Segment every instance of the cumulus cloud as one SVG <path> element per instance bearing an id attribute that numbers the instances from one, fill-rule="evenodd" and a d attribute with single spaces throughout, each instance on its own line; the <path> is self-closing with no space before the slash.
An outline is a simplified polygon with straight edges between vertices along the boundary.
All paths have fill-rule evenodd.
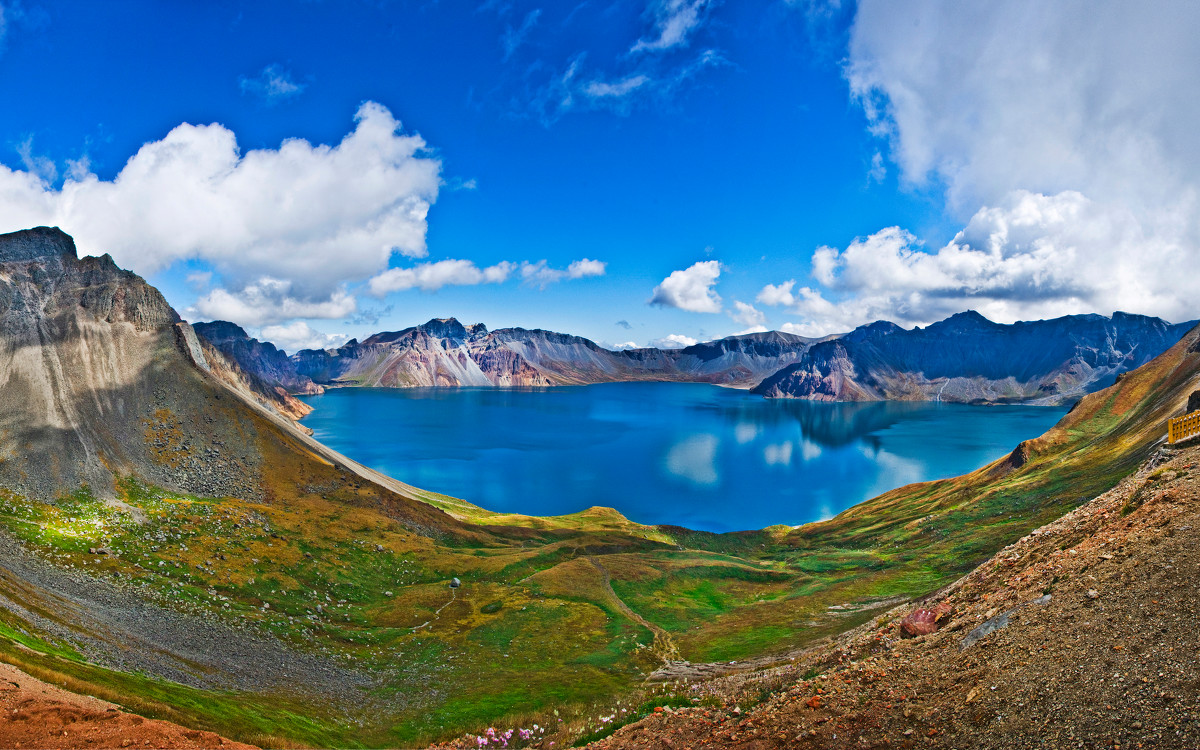
<path id="1" fill-rule="evenodd" d="M 573 262 L 565 269 L 556 269 L 549 266 L 546 259 L 533 263 L 527 261 L 522 263 L 520 272 L 523 280 L 527 283 L 544 288 L 548 285 L 559 281 L 601 276 L 606 273 L 606 262 L 584 258 Z"/>
<path id="2" fill-rule="evenodd" d="M 945 182 L 954 201 L 969 208 L 999 201 L 1013 188 L 1050 194 L 1074 189 L 1101 203 L 1113 200 L 1146 206 L 1175 201 L 1183 185 L 1194 186 L 1200 155 L 1191 124 L 1200 116 L 1200 99 L 1179 94 L 1194 87 L 1194 72 L 1200 65 L 1200 40 L 1188 30 L 1200 27 L 1200 4 L 1103 4 L 1072 0 L 1047 5 L 1030 0 L 1001 3 L 943 3 L 936 0 L 901 4 L 878 0 L 859 2 L 849 47 L 848 81 L 878 130 L 892 138 L 893 156 L 906 179 L 920 184 L 933 177 Z"/>
<path id="3" fill-rule="evenodd" d="M 1095 204 L 1080 193 L 1069 191 L 1050 196 L 1015 190 L 1001 205 L 981 208 L 951 242 L 932 250 L 909 232 L 893 226 L 852 242 L 843 250 L 821 247 L 812 258 L 813 275 L 823 288 L 796 287 L 796 280 L 765 286 L 756 298 L 760 303 L 782 307 L 806 320 L 789 331 L 811 336 L 846 330 L 883 317 L 904 325 L 924 325 L 970 307 L 997 321 L 1052 317 L 1087 310 L 1131 310 L 1182 321 L 1192 308 L 1186 292 L 1177 281 L 1177 269 L 1188 264 L 1188 254 L 1180 246 L 1146 234 L 1133 215 Z"/>
<path id="4" fill-rule="evenodd" d="M 964 218 L 963 230 L 942 247 L 931 247 L 901 228 L 891 226 L 840 248 L 818 248 L 811 261 L 813 285 L 792 280 L 763 287 L 758 302 L 782 307 L 802 318 L 783 329 L 810 335 L 836 332 L 882 317 L 903 324 L 924 324 L 970 307 L 1001 321 L 1120 309 L 1184 320 L 1197 314 L 1181 270 L 1194 264 L 1200 241 L 1200 144 L 1191 133 L 1200 111 L 1200 99 L 1180 94 L 1193 88 L 1193 71 L 1200 66 L 1200 39 L 1186 30 L 1200 26 L 1200 6 L 1188 4 L 1102 5 L 1073 0 L 1048 5 L 1027 0 L 986 4 L 861 0 L 851 28 L 845 74 L 852 93 L 867 114 L 872 131 L 886 143 L 885 158 L 872 158 L 870 179 L 882 179 L 889 159 L 905 186 L 944 193 L 950 211 Z"/>
<path id="5" fill-rule="evenodd" d="M 268 103 L 272 103 L 296 97 L 304 91 L 306 84 L 294 82 L 291 73 L 278 63 L 266 65 L 255 77 L 243 76 L 239 78 L 239 87 L 244 94 L 249 94 L 260 97 Z"/>
<path id="6" fill-rule="evenodd" d="M 642 38 L 631 48 L 630 52 L 659 51 L 687 45 L 690 34 L 702 25 L 706 18 L 709 0 L 658 0 L 650 6 L 655 18 L 656 38 Z"/>
<path id="7" fill-rule="evenodd" d="M 263 324 L 262 302 L 267 298 L 287 309 L 312 309 L 329 318 L 354 309 L 354 299 L 346 294 L 346 284 L 361 281 L 386 268 L 393 252 L 417 258 L 426 255 L 426 215 L 439 190 L 440 162 L 427 154 L 422 138 L 400 132 L 400 124 L 383 105 L 367 102 L 356 112 L 356 127 L 335 146 L 315 145 L 301 139 L 288 139 L 279 148 L 240 152 L 233 132 L 220 125 L 179 125 L 161 140 L 144 144 L 111 182 L 84 169 L 68 176 L 58 190 L 32 172 L 0 166 L 0 226 L 58 225 L 72 234 L 84 254 L 111 253 L 118 264 L 146 275 L 182 260 L 195 259 L 211 263 L 226 285 L 196 304 L 199 309 L 245 309 L 249 318 L 224 317 L 250 326 Z M 280 283 L 286 283 L 287 294 L 279 298 Z"/>
<path id="8" fill-rule="evenodd" d="M 573 262 L 564 269 L 553 268 L 545 261 L 516 263 L 505 261 L 483 268 L 468 260 L 452 259 L 422 264 L 409 268 L 391 268 L 369 279 L 368 288 L 373 295 L 382 296 L 388 293 L 416 288 L 430 293 L 446 286 L 461 286 L 503 283 L 516 273 L 526 284 L 542 288 L 556 282 L 605 275 L 606 262 L 584 258 Z"/>
<path id="9" fill-rule="evenodd" d="M 389 269 L 371 278 L 368 285 L 372 294 L 382 296 L 388 293 L 416 288 L 430 293 L 446 286 L 462 286 L 505 282 L 510 276 L 517 265 L 505 261 L 482 269 L 470 260 L 448 259 L 436 262 L 420 264 L 410 268 L 395 268 Z"/>
<path id="10" fill-rule="evenodd" d="M 688 336 L 680 334 L 670 334 L 664 337 L 652 340 L 649 345 L 654 348 L 665 349 L 680 349 L 697 344 L 698 340 Z"/>
<path id="11" fill-rule="evenodd" d="M 294 353 L 304 349 L 323 349 L 339 347 L 347 341 L 349 337 L 343 334 L 327 334 L 316 330 L 303 321 L 295 321 L 286 325 L 273 325 L 265 326 L 261 329 L 259 338 L 272 342 L 278 347 L 286 352 Z"/>
<path id="12" fill-rule="evenodd" d="M 718 313 L 722 311 L 722 300 L 713 288 L 719 277 L 721 269 L 718 260 L 698 262 L 686 269 L 674 271 L 654 289 L 648 304 L 676 308 L 693 312 Z"/>
<path id="13" fill-rule="evenodd" d="M 341 318 L 354 313 L 357 307 L 356 299 L 342 290 L 335 290 L 327 299 L 307 300 L 293 295 L 291 281 L 263 276 L 255 282 L 244 285 L 237 293 L 219 287 L 198 298 L 185 312 L 188 319 L 225 320 L 254 327 L 300 318 Z"/>
<path id="14" fill-rule="evenodd" d="M 640 348 L 636 342 L 630 341 L 619 343 L 620 344 L 610 344 L 604 345 L 604 348 L 614 351 L 625 351 Z"/>
<path id="15" fill-rule="evenodd" d="M 758 328 L 763 328 L 766 322 L 766 318 L 764 313 L 751 305 L 740 301 L 734 300 L 734 310 L 729 311 L 730 318 L 743 325 Z"/>
<path id="16" fill-rule="evenodd" d="M 197 291 L 202 290 L 208 287 L 212 281 L 213 275 L 212 271 L 195 271 L 187 274 L 185 280 L 188 285 Z"/>

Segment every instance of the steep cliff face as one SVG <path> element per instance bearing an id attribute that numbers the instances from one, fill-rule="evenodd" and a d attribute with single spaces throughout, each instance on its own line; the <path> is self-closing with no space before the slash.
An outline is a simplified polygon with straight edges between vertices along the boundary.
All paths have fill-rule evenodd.
<path id="1" fill-rule="evenodd" d="M 297 373 L 295 365 L 286 354 L 269 342 L 262 342 L 249 336 L 240 326 L 224 321 L 207 323 L 195 323 L 193 329 L 208 346 L 220 352 L 224 361 L 235 365 L 231 367 L 213 366 L 212 372 L 232 386 L 243 390 L 257 400 L 293 420 L 297 420 L 311 412 L 312 408 L 291 394 L 318 394 L 324 390 L 308 378 Z"/>
<path id="2" fill-rule="evenodd" d="M 60 230 L 45 227 L 0 236 L 0 484 L 16 491 L 41 496 L 78 489 L 82 484 L 99 487 L 112 485 L 110 467 L 119 471 L 157 463 L 151 458 L 157 447 L 146 441 L 144 422 L 167 421 L 166 415 L 155 416 L 165 395 L 155 382 L 142 376 L 175 351 L 177 316 L 162 296 L 136 275 L 117 269 L 109 256 L 78 258 L 72 239 Z"/>
<path id="3" fill-rule="evenodd" d="M 289 497 L 338 494 L 347 502 L 372 506 L 423 534 L 456 534 L 463 526 L 439 510 L 414 499 L 414 490 L 360 466 L 308 438 L 243 385 L 247 374 L 183 322 L 159 292 L 136 275 L 118 268 L 108 256 L 78 258 L 72 238 L 57 229 L 39 228 L 0 235 L 0 490 L 47 502 L 86 486 L 99 497 L 114 496 L 116 478 L 132 476 L 169 489 L 197 495 L 286 502 Z"/>
<path id="4" fill-rule="evenodd" d="M 816 345 L 797 362 L 767 378 L 753 390 L 765 396 L 845 401 L 891 399 L 975 402 L 1025 401 L 1043 403 L 1066 403 L 1112 383 L 1119 374 L 1140 366 L 1175 344 L 1195 323 L 1170 324 L 1160 319 L 1117 312 L 1111 317 L 1083 315 L 1005 325 L 994 323 L 974 312 L 964 312 L 923 329 L 904 330 L 890 323 L 877 323 L 859 328 L 836 341 Z"/>

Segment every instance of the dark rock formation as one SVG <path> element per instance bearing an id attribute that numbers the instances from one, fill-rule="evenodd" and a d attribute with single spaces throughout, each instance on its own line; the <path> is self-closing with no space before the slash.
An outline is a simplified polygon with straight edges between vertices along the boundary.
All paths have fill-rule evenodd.
<path id="1" fill-rule="evenodd" d="M 1160 319 L 1117 312 L 1110 318 L 1098 315 L 1079 315 L 1007 325 L 993 323 L 972 310 L 921 329 L 904 330 L 890 323 L 879 322 L 864 326 L 838 339 L 814 345 L 800 361 L 768 377 L 753 390 L 767 397 L 846 401 L 891 399 L 972 402 L 1013 402 L 1068 403 L 1087 393 L 1112 384 L 1120 373 L 1139 367 L 1177 342 L 1195 323 L 1170 324 Z"/>

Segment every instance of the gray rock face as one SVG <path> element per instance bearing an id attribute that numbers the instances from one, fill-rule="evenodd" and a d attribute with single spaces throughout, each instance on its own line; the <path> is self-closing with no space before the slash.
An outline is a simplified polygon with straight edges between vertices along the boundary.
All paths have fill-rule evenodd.
<path id="1" fill-rule="evenodd" d="M 1160 319 L 1117 312 L 1111 316 L 1081 315 L 1007 325 L 994 323 L 975 312 L 964 312 L 923 329 L 905 330 L 885 321 L 862 327 L 838 339 L 814 345 L 800 361 L 763 380 L 753 391 L 768 397 L 847 401 L 887 399 L 996 402 L 1068 403 L 1087 393 L 1111 385 L 1119 374 L 1141 366 L 1177 342 L 1196 322 L 1171 324 Z"/>
<path id="2" fill-rule="evenodd" d="M 73 239 L 56 227 L 36 227 L 36 228 L 0 235 L 0 262 L 45 261 L 68 258 L 73 259 L 77 258 L 77 252 Z"/>
<path id="3" fill-rule="evenodd" d="M 177 315 L 160 293 L 137 275 L 117 268 L 109 256 L 77 258 L 72 239 L 57 229 L 40 228 L 0 236 L 0 486 L 35 499 L 50 500 L 86 485 L 101 496 L 112 493 L 115 475 L 136 475 L 171 488 L 199 494 L 225 494 L 256 498 L 257 454 L 234 429 L 227 430 L 212 418 L 212 402 L 220 396 L 203 385 L 203 375 Z M 244 448 L 225 453 L 224 445 Z"/>
<path id="4" fill-rule="evenodd" d="M 205 322 L 192 325 L 197 333 L 241 367 L 243 371 L 253 375 L 262 381 L 261 387 L 265 389 L 280 386 L 290 393 L 316 393 L 321 391 L 308 377 L 298 373 L 295 364 L 285 353 L 270 343 L 251 338 L 240 326 L 224 321 Z"/>

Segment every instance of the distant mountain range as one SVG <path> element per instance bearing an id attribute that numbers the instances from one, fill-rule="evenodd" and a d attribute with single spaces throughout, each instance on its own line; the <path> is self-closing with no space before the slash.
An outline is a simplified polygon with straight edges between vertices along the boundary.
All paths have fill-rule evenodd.
<path id="1" fill-rule="evenodd" d="M 905 330 L 889 322 L 875 322 L 838 338 L 811 346 L 800 360 L 771 375 L 752 390 L 764 396 L 836 401 L 913 400 L 998 403 L 1002 402 L 1065 403 L 1112 384 L 1120 374 L 1145 364 L 1177 342 L 1196 322 L 1171 324 L 1161 319 L 1118 312 L 1109 317 L 1097 315 L 1076 315 L 1041 321 L 997 324 L 970 310 L 924 328 Z"/>
<path id="2" fill-rule="evenodd" d="M 483 324 L 467 325 L 448 317 L 394 332 L 382 332 L 331 350 L 303 350 L 289 357 L 269 343 L 254 340 L 240 327 L 224 321 L 195 324 L 195 331 L 233 360 L 268 398 L 318 392 L 325 386 L 417 387 L 491 387 L 571 385 L 631 381 L 701 382 L 748 388 L 764 397 L 838 401 L 917 400 L 981 403 L 1021 402 L 1063 404 L 1112 383 L 1120 374 L 1143 364 L 1172 346 L 1196 321 L 1172 324 L 1157 318 L 1123 313 L 1067 316 L 1050 320 L 999 325 L 970 310 L 927 327 L 908 330 L 881 320 L 843 335 L 814 339 L 775 331 L 734 336 L 673 350 L 646 348 L 612 352 L 583 337 L 537 329 L 507 328 L 489 332 Z"/>
<path id="3" fill-rule="evenodd" d="M 286 359 L 275 347 L 251 339 L 241 328 L 227 322 L 196 323 L 196 330 L 247 370 L 271 385 L 280 385 L 294 393 L 306 393 L 315 385 L 351 385 L 385 387 L 444 386 L 546 386 L 646 380 L 702 382 L 749 387 L 801 357 L 816 340 L 780 332 L 736 336 L 676 350 L 648 348 L 619 351 L 608 351 L 586 338 L 548 331 L 507 328 L 489 332 L 482 324 L 466 326 L 451 318 L 434 320 L 396 332 L 378 333 L 360 342 L 354 339 L 338 349 L 301 351 Z"/>

